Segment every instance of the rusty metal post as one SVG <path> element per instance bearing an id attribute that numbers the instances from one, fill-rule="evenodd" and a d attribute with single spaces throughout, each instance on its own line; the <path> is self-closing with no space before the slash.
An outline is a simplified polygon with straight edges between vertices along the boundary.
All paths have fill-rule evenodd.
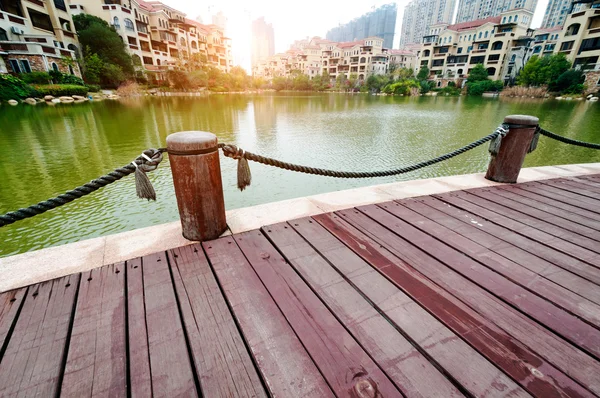
<path id="1" fill-rule="evenodd" d="M 497 155 L 492 156 L 485 178 L 493 181 L 507 183 L 516 183 L 520 171 L 529 148 L 539 121 L 537 117 L 525 115 L 512 115 L 505 117 L 504 122 L 510 126 L 507 135 L 503 138 Z"/>
<path id="2" fill-rule="evenodd" d="M 212 240 L 220 236 L 227 229 L 217 138 L 214 134 L 200 131 L 187 131 L 172 134 L 167 137 L 167 146 L 177 201 L 184 237 L 189 240 L 200 241 Z"/>

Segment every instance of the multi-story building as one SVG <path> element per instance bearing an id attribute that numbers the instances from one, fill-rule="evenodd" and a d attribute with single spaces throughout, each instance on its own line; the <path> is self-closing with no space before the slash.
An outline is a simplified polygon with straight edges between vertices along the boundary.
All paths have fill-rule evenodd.
<path id="1" fill-rule="evenodd" d="M 452 23 L 456 0 L 413 0 L 405 7 L 404 12 L 401 30 L 400 43 L 400 48 L 406 48 L 411 45 L 417 43 L 421 43 L 423 36 L 427 35 L 431 25 L 438 24 L 448 24 Z"/>
<path id="2" fill-rule="evenodd" d="M 23 1 L 0 1 L 0 73 L 26 73 L 34 71 L 46 71 L 55 70 L 81 76 L 79 69 L 75 61 L 77 53 L 80 51 L 68 3 L 63 0 L 44 1 L 37 0 Z"/>
<path id="3" fill-rule="evenodd" d="M 415 67 L 416 56 L 414 52 L 406 49 L 391 49 L 388 51 L 389 57 L 389 66 L 390 68 L 393 64 L 395 68 L 399 68 L 414 69 Z"/>
<path id="4" fill-rule="evenodd" d="M 565 54 L 567 58 L 572 62 L 574 67 L 584 70 L 589 70 L 600 71 L 600 0 L 585 0 L 578 2 L 579 7 L 579 11 L 571 13 L 567 16 L 564 26 L 559 35 L 556 51 Z"/>
<path id="5" fill-rule="evenodd" d="M 272 24 L 266 22 L 263 16 L 252 22 L 252 42 L 251 63 L 253 68 L 261 61 L 274 55 L 274 32 Z"/>
<path id="6" fill-rule="evenodd" d="M 395 32 L 397 13 L 397 3 L 393 3 L 382 6 L 347 23 L 334 28 L 328 31 L 326 35 L 326 39 L 337 42 L 347 42 L 361 40 L 370 37 L 376 37 L 383 38 L 384 48 L 392 48 Z"/>
<path id="7" fill-rule="evenodd" d="M 108 22 L 122 38 L 138 69 L 156 73 L 157 80 L 163 80 L 165 71 L 183 66 L 193 57 L 199 56 L 202 61 L 228 72 L 232 65 L 231 43 L 229 38 L 224 36 L 223 29 L 215 25 L 204 25 L 187 18 L 186 14 L 158 1 L 130 0 L 72 0 L 70 8 L 73 14 L 84 13 L 94 15 Z"/>
<path id="8" fill-rule="evenodd" d="M 534 12 L 537 4 L 537 0 L 460 0 L 459 2 L 457 15 L 455 23 L 459 23 L 479 20 L 491 17 L 497 16 L 504 12 L 515 9 L 522 9 Z"/>
<path id="9" fill-rule="evenodd" d="M 483 64 L 487 70 L 489 77 L 495 81 L 502 77 L 503 66 L 509 49 L 513 47 L 513 42 L 522 36 L 526 37 L 533 12 L 522 9 L 516 9 L 502 13 L 498 16 L 450 25 L 438 24 L 430 27 L 430 34 L 423 38 L 423 43 L 419 56 L 418 68 L 426 66 L 430 69 L 430 73 L 433 78 L 446 79 L 465 77 L 476 64 Z"/>
<path id="10" fill-rule="evenodd" d="M 393 54 L 387 49 L 383 47 L 384 40 L 378 37 L 369 37 L 362 40 L 347 42 L 335 42 L 315 37 L 311 39 L 298 41 L 285 53 L 279 53 L 259 63 L 253 70 L 254 75 L 269 78 L 280 76 L 287 76 L 293 73 L 303 73 L 312 79 L 318 75 L 327 75 L 333 80 L 342 74 L 347 78 L 353 75 L 359 80 L 364 80 L 371 74 L 385 74 L 388 70 L 389 63 L 392 56 L 397 66 L 406 67 L 413 66 L 414 54 L 408 51 L 398 51 Z"/>

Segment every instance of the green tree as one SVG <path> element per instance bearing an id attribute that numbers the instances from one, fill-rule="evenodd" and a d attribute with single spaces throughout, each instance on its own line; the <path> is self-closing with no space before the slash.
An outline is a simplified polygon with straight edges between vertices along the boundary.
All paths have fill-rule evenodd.
<path id="1" fill-rule="evenodd" d="M 86 14 L 80 14 L 73 17 L 79 40 L 84 50 L 84 58 L 92 54 L 96 54 L 102 61 L 105 65 L 101 74 L 100 79 L 103 84 L 113 85 L 118 84 L 128 77 L 133 76 L 134 71 L 132 59 L 129 55 L 123 41 L 113 28 L 108 25 L 105 21 L 97 17 Z"/>
<path id="2" fill-rule="evenodd" d="M 101 77 L 104 66 L 104 63 L 97 54 L 93 53 L 89 53 L 84 57 L 84 77 L 87 83 L 94 84 L 100 84 Z"/>
<path id="3" fill-rule="evenodd" d="M 305 75 L 301 73 L 297 73 L 293 78 L 293 86 L 294 90 L 301 90 L 303 91 L 310 90 L 311 86 L 310 79 Z"/>
<path id="4" fill-rule="evenodd" d="M 378 92 L 379 92 L 388 84 L 389 80 L 387 77 L 380 75 L 371 74 L 367 79 L 366 85 L 369 91 L 377 93 Z"/>
<path id="5" fill-rule="evenodd" d="M 168 81 L 172 84 L 174 88 L 181 90 L 183 89 L 187 89 L 191 86 L 187 75 L 184 71 L 178 70 L 169 70 L 167 73 Z"/>
<path id="6" fill-rule="evenodd" d="M 477 64 L 469 73 L 467 79 L 467 83 L 471 83 L 480 81 L 484 81 L 488 80 L 488 73 L 483 64 Z"/>
<path id="7" fill-rule="evenodd" d="M 554 92 L 558 92 L 566 94 L 579 94 L 584 91 L 584 87 L 585 75 L 579 70 L 570 69 L 562 73 L 556 80 L 551 82 L 549 86 L 549 89 Z"/>
<path id="8" fill-rule="evenodd" d="M 423 66 L 419 71 L 416 77 L 417 77 L 417 80 L 421 81 L 426 80 L 429 78 L 429 74 L 430 72 L 428 67 L 427 66 Z"/>
<path id="9" fill-rule="evenodd" d="M 559 76 L 571 68 L 571 65 L 564 54 L 560 53 L 540 58 L 536 54 L 530 58 L 517 77 L 517 84 L 527 86 L 538 86 L 551 84 L 557 80 Z"/>

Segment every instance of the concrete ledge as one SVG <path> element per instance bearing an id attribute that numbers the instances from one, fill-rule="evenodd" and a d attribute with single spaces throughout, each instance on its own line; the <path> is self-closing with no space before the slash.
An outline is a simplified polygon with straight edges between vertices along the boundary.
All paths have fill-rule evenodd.
<path id="1" fill-rule="evenodd" d="M 83 271 L 161 251 L 193 243 L 183 238 L 180 223 L 178 221 L 150 227 L 21 254 L 0 259 L 0 292 Z M 483 173 L 407 181 L 339 191 L 227 211 L 227 220 L 229 229 L 225 234 L 238 233 L 259 228 L 266 225 L 352 207 L 411 197 L 436 194 L 472 188 L 502 185 L 485 179 Z M 523 182 L 600 173 L 600 163 L 558 166 L 547 166 L 522 169 L 518 181 Z"/>

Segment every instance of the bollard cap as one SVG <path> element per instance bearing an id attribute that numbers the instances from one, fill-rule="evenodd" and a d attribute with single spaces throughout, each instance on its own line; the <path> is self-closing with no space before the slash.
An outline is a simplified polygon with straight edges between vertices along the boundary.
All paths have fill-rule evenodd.
<path id="1" fill-rule="evenodd" d="M 171 134 L 166 138 L 168 152 L 172 154 L 181 154 L 179 155 L 192 154 L 209 153 L 217 150 L 218 141 L 216 136 L 212 133 L 200 131 L 185 131 Z"/>
<path id="2" fill-rule="evenodd" d="M 537 117 L 528 115 L 510 115 L 505 117 L 504 122 L 504 123 L 509 124 L 519 125 L 532 126 L 536 126 L 539 124 L 539 120 Z"/>

